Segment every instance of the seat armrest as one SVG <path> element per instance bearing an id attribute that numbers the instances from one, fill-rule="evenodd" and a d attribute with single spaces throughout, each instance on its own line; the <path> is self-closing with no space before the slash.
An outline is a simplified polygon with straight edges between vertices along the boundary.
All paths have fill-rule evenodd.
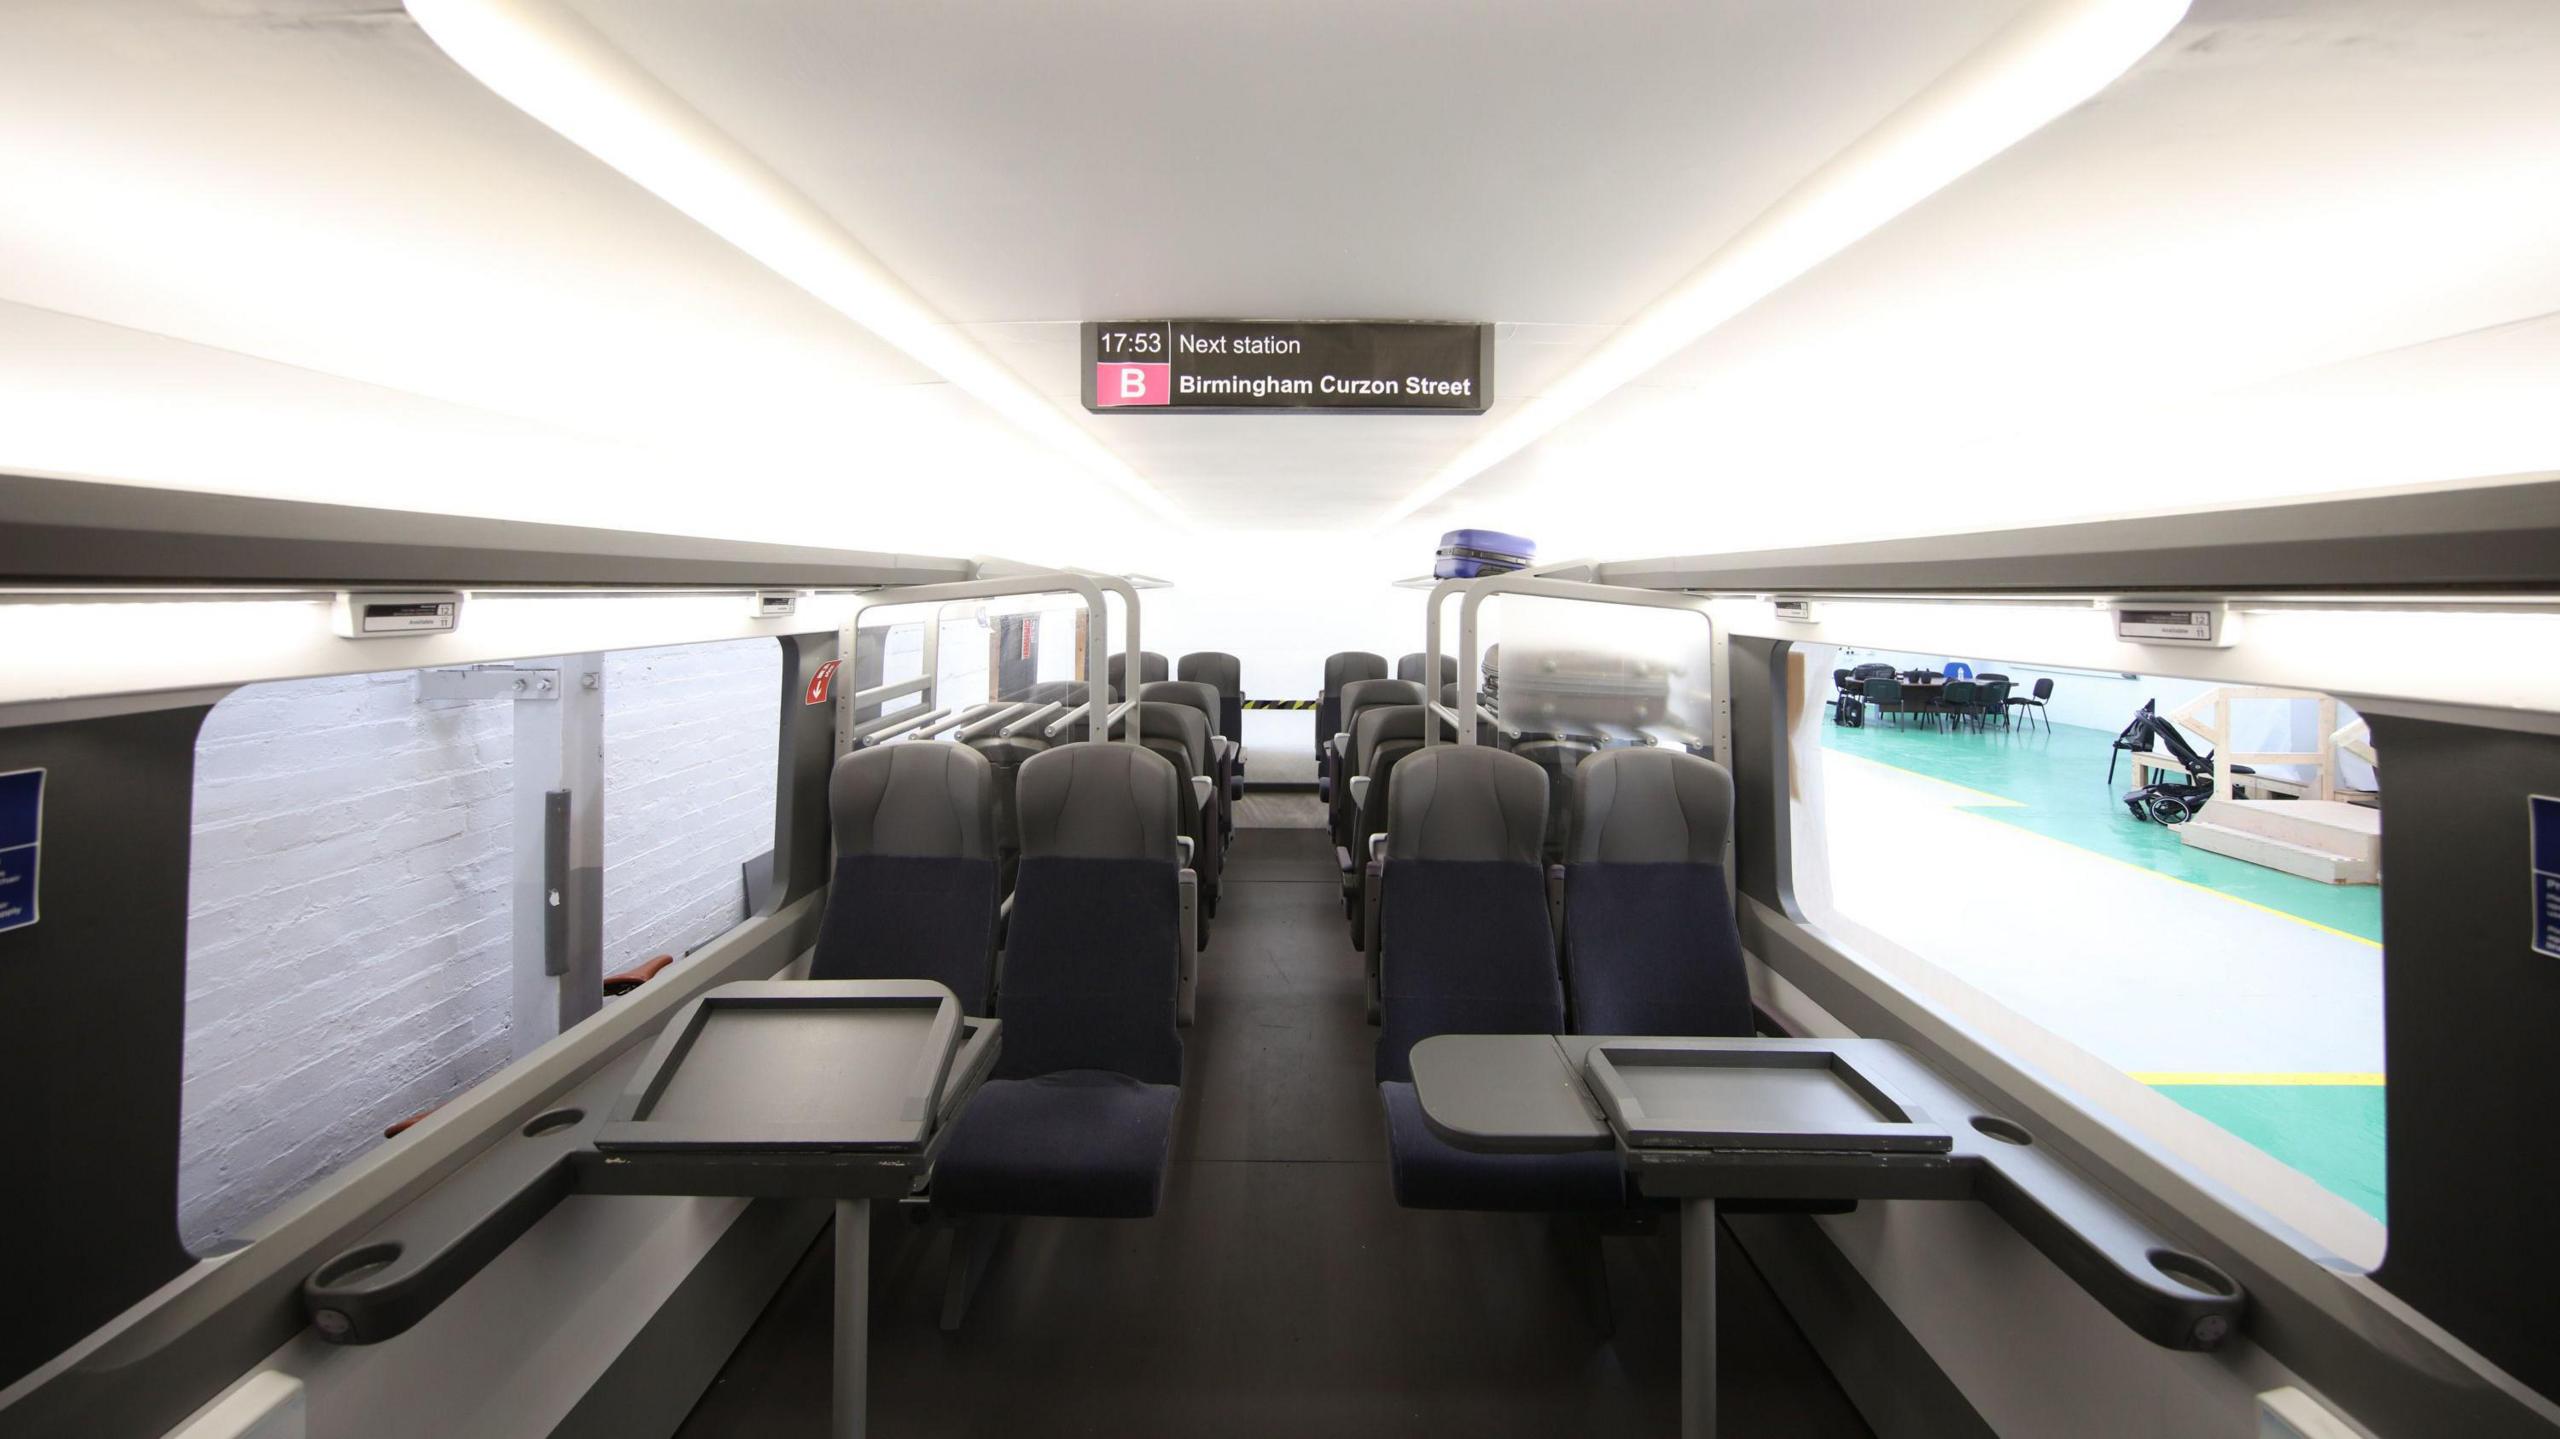
<path id="1" fill-rule="evenodd" d="M 1354 872 L 1354 863 L 1350 850 L 1337 844 L 1335 851 L 1339 873 L 1347 877 Z"/>
<path id="2" fill-rule="evenodd" d="M 1180 960 L 1177 983 L 1177 1025 L 1188 1026 L 1196 1016 L 1198 949 L 1198 916 L 1199 894 L 1197 873 L 1186 866 L 1178 875 L 1180 950 Z"/>
<path id="3" fill-rule="evenodd" d="M 1191 776 L 1190 782 L 1196 806 L 1205 808 L 1214 796 L 1214 780 L 1205 776 Z"/>
<path id="4" fill-rule="evenodd" d="M 1188 836 L 1176 836 L 1178 855 L 1181 866 L 1188 872 L 1194 861 L 1194 840 Z"/>
<path id="5" fill-rule="evenodd" d="M 1337 765 L 1348 758 L 1351 738 L 1348 732 L 1337 732 L 1331 739 L 1331 749 Z"/>
<path id="6" fill-rule="evenodd" d="M 1368 956 L 1367 965 L 1369 974 L 1374 977 L 1378 970 L 1384 863 L 1383 854 L 1368 861 L 1363 891 L 1362 950 Z M 1383 835 L 1374 838 L 1383 841 Z"/>
<path id="7" fill-rule="evenodd" d="M 1350 778 L 1349 786 L 1352 805 L 1357 809 L 1365 808 L 1366 797 L 1372 785 L 1373 777 L 1365 775 L 1355 775 Z"/>
<path id="8" fill-rule="evenodd" d="M 1385 832 L 1378 832 L 1368 836 L 1368 856 L 1373 863 L 1381 862 L 1385 859 L 1388 836 Z"/>

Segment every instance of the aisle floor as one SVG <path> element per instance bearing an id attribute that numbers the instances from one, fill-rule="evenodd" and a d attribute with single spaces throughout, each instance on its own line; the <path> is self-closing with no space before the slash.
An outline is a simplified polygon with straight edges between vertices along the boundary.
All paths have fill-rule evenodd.
<path id="1" fill-rule="evenodd" d="M 947 1237 L 884 1208 L 874 1233 L 873 1428 L 888 1435 L 1399 1436 L 1428 1432 L 1499 1436 L 1664 1435 L 1677 1428 L 1677 1230 L 1604 1244 L 1618 1333 L 1604 1339 L 1588 1315 L 1572 1256 L 1534 1216 L 1403 1211 L 1390 1196 L 1358 956 L 1348 945 L 1329 848 L 1317 829 L 1240 829 L 1230 879 L 1203 970 L 1199 1023 L 1185 1034 L 1187 1081 L 1165 1208 L 1150 1221 L 1017 1220 L 959 1334 L 937 1328 Z M 1730 1237 L 1720 1251 L 1722 1413 L 1727 1435 L 1850 1436 L 1869 1432 Z M 819 1240 L 681 1430 L 690 1439 L 807 1434 L 828 1403 L 831 1239 Z"/>

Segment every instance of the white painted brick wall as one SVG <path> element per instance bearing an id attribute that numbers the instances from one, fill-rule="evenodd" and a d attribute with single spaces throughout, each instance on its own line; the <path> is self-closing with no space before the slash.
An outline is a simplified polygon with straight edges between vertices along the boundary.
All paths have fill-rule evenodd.
<path id="1" fill-rule="evenodd" d="M 609 974 L 661 953 L 681 954 L 733 927 L 745 916 L 740 864 L 772 848 L 779 722 L 780 648 L 770 639 L 610 653 L 605 668 L 605 839 L 604 966 Z"/>
<path id="2" fill-rule="evenodd" d="M 210 714 L 199 741 L 191 870 L 186 1054 L 181 1136 L 180 1227 L 187 1244 L 202 1248 L 378 1143 L 384 1125 L 453 1097 L 510 1059 L 513 700 L 421 707 L 410 671 L 253 686 L 231 695 Z M 715 937 L 744 916 L 739 863 L 771 847 L 780 647 L 756 640 L 608 655 L 605 708 L 605 960 L 608 971 Z"/>
<path id="3" fill-rule="evenodd" d="M 214 1241 L 379 1141 L 382 1126 L 453 1095 L 508 1061 L 511 702 L 418 706 L 414 678 L 406 672 L 249 686 L 209 714 L 197 746 L 180 1185 L 180 1232 L 193 1247 Z"/>

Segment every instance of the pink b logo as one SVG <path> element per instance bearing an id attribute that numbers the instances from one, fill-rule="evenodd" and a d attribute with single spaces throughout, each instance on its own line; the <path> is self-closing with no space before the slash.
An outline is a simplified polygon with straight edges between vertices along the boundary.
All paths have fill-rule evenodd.
<path id="1" fill-rule="evenodd" d="M 1171 366 L 1166 363 L 1141 364 L 1137 363 L 1103 362 L 1096 365 L 1095 391 L 1097 408 L 1128 406 L 1161 406 L 1169 404 L 1171 396 Z"/>

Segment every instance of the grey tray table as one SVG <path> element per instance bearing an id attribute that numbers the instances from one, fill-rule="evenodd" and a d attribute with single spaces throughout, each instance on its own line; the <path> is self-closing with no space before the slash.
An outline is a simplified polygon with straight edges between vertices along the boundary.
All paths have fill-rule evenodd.
<path id="1" fill-rule="evenodd" d="M 1679 1200 L 1681 1217 L 1682 1435 L 1695 1439 L 1715 1433 L 1714 1262 L 1717 1200 L 1978 1199 L 1985 1202 L 2129 1326 L 2167 1348 L 2211 1349 L 2226 1337 L 2247 1303 L 2240 1286 L 2205 1259 L 2183 1252 L 2083 1177 L 2035 1146 L 2025 1128 L 1990 1113 L 1900 1047 L 1878 1040 L 1446 1035 L 1423 1040 L 1410 1053 L 1417 1099 L 1432 1131 L 1456 1147 L 1484 1152 L 1547 1153 L 1616 1148 L 1639 1194 Z"/>

